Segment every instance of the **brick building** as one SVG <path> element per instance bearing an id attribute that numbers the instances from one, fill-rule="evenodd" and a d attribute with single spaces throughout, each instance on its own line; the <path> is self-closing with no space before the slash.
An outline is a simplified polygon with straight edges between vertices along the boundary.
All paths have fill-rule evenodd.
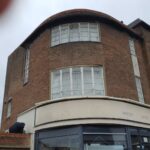
<path id="1" fill-rule="evenodd" d="M 6 82 L 3 107 L 2 124 L 2 130 L 6 130 L 17 121 L 26 123 L 25 132 L 32 133 L 32 149 L 41 150 L 66 149 L 91 149 L 136 150 L 143 149 L 150 150 L 150 57 L 150 26 L 139 18 L 128 26 L 108 15 L 96 11 L 80 9 L 61 12 L 49 18 L 38 27 L 8 58 Z"/>

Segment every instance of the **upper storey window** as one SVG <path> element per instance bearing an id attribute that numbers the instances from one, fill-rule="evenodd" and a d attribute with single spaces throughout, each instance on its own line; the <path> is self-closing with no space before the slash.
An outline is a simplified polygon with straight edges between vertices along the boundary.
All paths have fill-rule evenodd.
<path id="1" fill-rule="evenodd" d="M 25 53 L 25 57 L 24 70 L 24 77 L 23 82 L 25 85 L 28 81 L 29 75 L 29 64 L 30 54 L 30 50 L 28 49 L 26 49 Z"/>
<path id="2" fill-rule="evenodd" d="M 131 58 L 132 61 L 134 74 L 135 78 L 135 82 L 137 90 L 138 97 L 140 102 L 143 103 L 144 103 L 144 98 L 142 86 L 141 81 L 140 70 L 139 69 L 138 60 L 135 47 L 134 41 L 131 37 L 129 40 L 129 46 L 130 50 Z"/>
<path id="3" fill-rule="evenodd" d="M 11 115 L 12 107 L 12 103 L 13 102 L 9 101 L 7 107 L 7 117 L 8 119 Z"/>
<path id="4" fill-rule="evenodd" d="M 79 41 L 79 24 L 77 23 L 73 23 L 69 25 L 69 41 L 72 42 Z"/>
<path id="5" fill-rule="evenodd" d="M 51 45 L 52 46 L 53 46 L 64 43 L 80 41 L 91 41 L 98 42 L 100 41 L 99 34 L 99 28 L 98 23 L 88 23 L 82 22 L 84 23 L 73 23 L 61 25 L 57 26 L 53 28 L 52 28 Z"/>
<path id="6" fill-rule="evenodd" d="M 76 96 L 103 96 L 105 92 L 104 87 L 103 70 L 104 69 L 100 66 L 96 67 L 81 67 L 67 68 L 59 70 L 52 72 L 52 86 L 51 84 L 52 90 L 52 99 L 56 99 L 65 97 Z"/>
<path id="7" fill-rule="evenodd" d="M 9 98 L 7 105 L 7 117 L 8 119 L 11 115 L 12 111 L 12 98 Z"/>

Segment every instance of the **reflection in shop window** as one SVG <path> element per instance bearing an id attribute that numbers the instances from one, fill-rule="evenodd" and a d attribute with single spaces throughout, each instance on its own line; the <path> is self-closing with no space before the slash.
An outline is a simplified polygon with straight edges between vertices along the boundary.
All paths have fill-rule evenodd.
<path id="1" fill-rule="evenodd" d="M 110 134 L 106 133 L 106 134 L 101 133 L 103 134 L 88 135 L 84 135 L 84 150 L 127 150 L 126 137 L 126 135 L 124 134 Z"/>
<path id="2" fill-rule="evenodd" d="M 131 136 L 132 150 L 140 150 L 141 146 L 140 143 L 140 137 L 137 135 L 133 135 Z"/>
<path id="3" fill-rule="evenodd" d="M 142 145 L 144 150 L 150 150 L 150 136 L 146 136 L 142 137 Z"/>
<path id="4" fill-rule="evenodd" d="M 79 150 L 80 146 L 80 142 L 79 139 L 80 139 L 78 135 L 74 135 L 70 136 L 56 137 L 54 137 L 40 140 L 40 146 L 39 150 Z"/>
<path id="5" fill-rule="evenodd" d="M 44 130 L 36 133 L 36 141 L 35 146 L 36 146 L 35 150 L 150 150 L 150 130 L 148 130 L 133 128 L 128 127 L 122 128 L 114 127 L 116 128 L 108 127 L 106 124 L 106 127 L 102 126 L 89 126 L 75 127 L 59 129 Z"/>
<path id="6" fill-rule="evenodd" d="M 85 150 L 124 150 L 123 146 L 121 145 L 106 145 L 94 144 L 86 145 L 88 144 L 85 145 Z"/>

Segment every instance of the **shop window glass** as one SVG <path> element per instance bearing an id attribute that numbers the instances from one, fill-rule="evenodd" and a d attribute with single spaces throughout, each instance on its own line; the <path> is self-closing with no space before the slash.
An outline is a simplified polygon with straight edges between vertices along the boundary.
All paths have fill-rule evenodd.
<path id="1" fill-rule="evenodd" d="M 107 134 L 102 134 L 88 135 L 84 135 L 84 150 L 127 150 L 126 137 L 124 134 L 111 134 L 105 133 Z"/>

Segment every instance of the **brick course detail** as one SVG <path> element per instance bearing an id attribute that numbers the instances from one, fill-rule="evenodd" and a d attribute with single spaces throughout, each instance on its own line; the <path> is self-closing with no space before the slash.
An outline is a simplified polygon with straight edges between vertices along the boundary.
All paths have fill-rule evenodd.
<path id="1" fill-rule="evenodd" d="M 18 149 L 23 150 L 29 150 L 30 146 L 30 134 L 22 134 L 6 133 L 0 133 L 0 149 L 5 150 L 5 149 L 18 150 Z"/>

